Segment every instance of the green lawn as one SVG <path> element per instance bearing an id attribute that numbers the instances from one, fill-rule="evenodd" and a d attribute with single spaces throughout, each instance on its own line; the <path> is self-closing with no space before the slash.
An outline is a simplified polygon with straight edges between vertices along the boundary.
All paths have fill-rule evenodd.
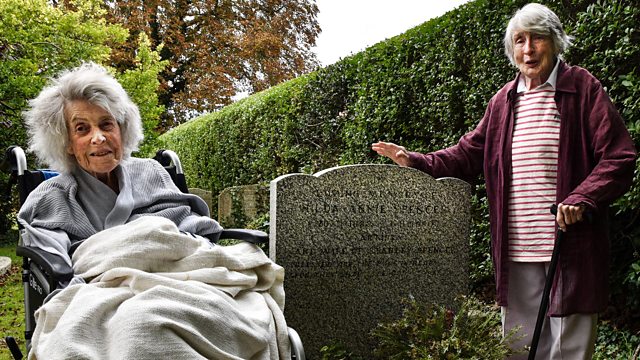
<path id="1" fill-rule="evenodd" d="M 15 245 L 4 241 L 0 247 L 0 256 L 6 256 L 12 258 L 12 268 L 8 273 L 0 277 L 0 336 L 3 340 L 0 343 L 0 360 L 6 360 L 13 359 L 4 341 L 4 336 L 13 336 L 22 348 L 24 347 L 24 317 L 23 300 L 24 298 L 21 277 L 21 258 L 15 255 Z"/>

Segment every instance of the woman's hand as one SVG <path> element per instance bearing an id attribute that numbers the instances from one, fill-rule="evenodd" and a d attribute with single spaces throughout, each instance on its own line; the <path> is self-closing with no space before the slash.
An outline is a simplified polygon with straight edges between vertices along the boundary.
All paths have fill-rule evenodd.
<path id="1" fill-rule="evenodd" d="M 560 203 L 557 208 L 556 221 L 559 227 L 562 231 L 566 231 L 567 226 L 578 222 L 582 221 L 585 208 L 584 205 L 573 206 L 575 205 L 567 205 Z"/>
<path id="2" fill-rule="evenodd" d="M 376 151 L 380 155 L 387 157 L 394 161 L 397 164 L 401 166 L 408 166 L 409 162 L 409 156 L 407 151 L 404 147 L 397 145 L 393 143 L 382 142 L 379 142 L 372 144 L 372 150 Z"/>

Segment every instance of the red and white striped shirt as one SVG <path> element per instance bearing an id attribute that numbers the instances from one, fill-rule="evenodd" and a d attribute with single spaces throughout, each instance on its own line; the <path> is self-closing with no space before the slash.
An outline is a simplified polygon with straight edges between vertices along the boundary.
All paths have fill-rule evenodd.
<path id="1" fill-rule="evenodd" d="M 555 203 L 560 125 L 560 116 L 554 99 L 555 88 L 547 83 L 537 88 L 520 94 L 515 102 L 514 115 L 515 121 L 514 125 L 512 149 L 512 178 L 509 190 L 508 209 L 509 257 L 511 261 L 524 262 L 541 262 L 550 261 L 555 237 L 555 218 L 549 211 L 551 205 Z"/>

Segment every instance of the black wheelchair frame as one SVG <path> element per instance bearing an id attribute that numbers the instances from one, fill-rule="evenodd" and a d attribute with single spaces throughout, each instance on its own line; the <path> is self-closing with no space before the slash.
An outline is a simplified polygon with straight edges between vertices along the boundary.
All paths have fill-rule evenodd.
<path id="1" fill-rule="evenodd" d="M 31 346 L 31 340 L 35 326 L 34 312 L 43 304 L 45 299 L 50 293 L 58 288 L 59 283 L 65 283 L 73 278 L 73 270 L 61 258 L 35 247 L 24 246 L 20 236 L 16 250 L 16 254 L 22 257 L 22 279 L 24 291 L 25 317 L 25 340 L 27 354 Z M 44 170 L 27 170 L 26 154 L 19 146 L 11 146 L 6 150 L 5 159 L 12 177 L 16 182 L 19 195 L 20 206 L 23 204 L 30 192 L 49 177 L 50 173 Z M 184 193 L 188 193 L 187 182 L 179 158 L 176 153 L 170 150 L 159 150 L 153 158 L 163 165 L 178 188 Z M 262 244 L 268 242 L 268 235 L 262 231 L 246 229 L 224 229 L 220 235 L 219 239 L 232 239 L 250 242 L 256 244 Z M 297 332 L 291 328 L 287 328 L 292 352 L 292 359 L 305 360 L 304 348 Z M 14 359 L 23 359 L 23 354 L 14 337 L 6 336 L 5 341 Z M 70 252 L 73 253 L 81 241 L 72 244 Z M 20 232 L 22 227 L 18 223 Z"/>

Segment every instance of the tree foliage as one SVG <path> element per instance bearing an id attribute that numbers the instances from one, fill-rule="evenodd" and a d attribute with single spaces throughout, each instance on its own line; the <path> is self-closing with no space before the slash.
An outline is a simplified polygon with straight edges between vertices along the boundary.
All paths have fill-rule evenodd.
<path id="1" fill-rule="evenodd" d="M 150 41 L 148 37 L 145 33 L 140 33 L 138 37 L 138 46 L 135 59 L 134 68 L 125 70 L 122 74 L 116 75 L 119 81 L 126 90 L 132 101 L 138 105 L 143 123 L 144 139 L 140 145 L 140 153 L 146 153 L 155 150 L 155 143 L 158 136 L 156 129 L 160 122 L 160 116 L 165 110 L 164 106 L 160 105 L 157 92 L 160 85 L 159 74 L 168 66 L 168 60 L 161 61 L 159 53 L 162 49 L 160 45 L 156 50 L 152 50 Z"/>
<path id="2" fill-rule="evenodd" d="M 174 121 L 183 122 L 198 113 L 215 110 L 232 101 L 232 97 L 239 91 L 254 92 L 259 91 L 312 70 L 318 65 L 314 54 L 310 51 L 320 30 L 316 18 L 318 9 L 313 0 L 106 0 L 110 21 L 124 25 L 134 35 L 144 32 L 149 34 L 152 45 L 165 44 L 161 52 L 162 60 L 169 60 L 169 67 L 162 73 L 163 91 L 161 102 L 168 110 L 165 127 L 171 127 Z M 132 60 L 133 42 L 126 42 L 113 57 L 114 64 L 119 67 L 129 67 Z"/>
<path id="3" fill-rule="evenodd" d="M 29 98 L 35 96 L 44 83 L 46 77 L 77 63 L 79 59 L 92 60 L 100 62 L 108 58 L 111 44 L 125 39 L 127 31 L 117 26 L 107 25 L 101 16 L 104 12 L 97 1 L 89 0 L 73 2 L 74 10 L 49 6 L 46 1 L 8 0 L 0 2 L 0 113 L 4 118 L 4 125 L 14 131 L 22 131 L 20 126 L 12 126 Z"/>

